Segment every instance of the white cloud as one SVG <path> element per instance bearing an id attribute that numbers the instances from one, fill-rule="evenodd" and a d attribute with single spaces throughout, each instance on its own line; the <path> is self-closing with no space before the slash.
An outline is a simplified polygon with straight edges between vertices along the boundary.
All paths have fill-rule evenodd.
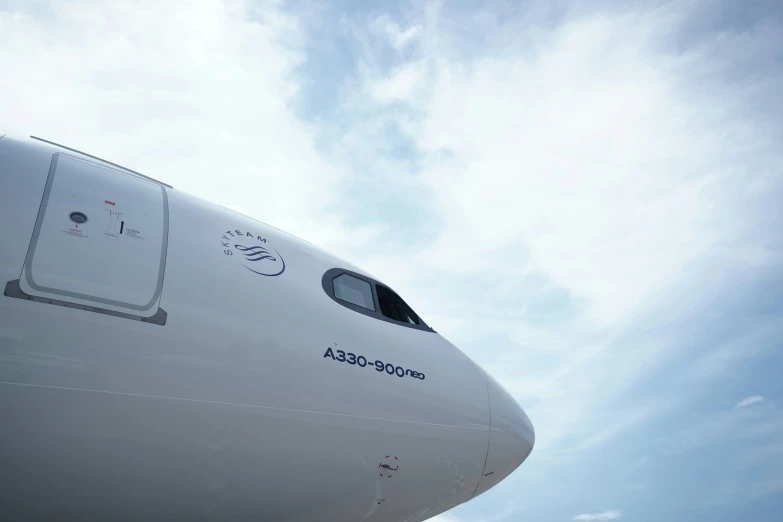
<path id="1" fill-rule="evenodd" d="M 468 61 L 432 45 L 422 44 L 429 54 L 388 71 L 385 77 L 369 78 L 369 88 L 381 100 L 405 98 L 425 115 L 407 129 L 427 158 L 421 178 L 433 191 L 435 209 L 447 227 L 421 260 L 457 272 L 488 268 L 494 260 L 492 253 L 510 245 L 523 245 L 530 257 L 524 263 L 588 300 L 591 316 L 608 323 L 629 316 L 663 287 L 678 283 L 683 267 L 709 250 L 726 231 L 718 229 L 714 199 L 725 176 L 726 147 L 735 151 L 749 144 L 771 144 L 761 131 L 748 135 L 743 121 L 724 120 L 721 133 L 713 125 L 735 104 L 730 92 L 723 93 L 728 104 L 716 109 L 687 97 L 676 88 L 689 80 L 686 67 L 702 65 L 700 55 L 679 57 L 656 53 L 655 45 L 671 18 L 652 14 L 634 17 L 595 17 L 572 21 L 546 36 L 534 52 L 498 53 Z M 458 255 L 468 237 L 474 256 Z M 438 33 L 441 42 L 450 35 Z"/>
<path id="2" fill-rule="evenodd" d="M 421 64 L 415 63 L 402 65 L 397 69 L 388 77 L 375 83 L 371 84 L 371 94 L 378 102 L 389 102 L 409 99 L 418 88 L 425 72 L 424 68 Z"/>
<path id="3" fill-rule="evenodd" d="M 438 225 L 438 233 L 419 250 L 386 248 L 382 258 L 366 259 L 379 277 L 389 278 L 423 316 L 494 375 L 525 405 L 537 430 L 537 455 L 549 449 L 583 449 L 607 442 L 680 402 L 654 399 L 623 411 L 607 411 L 632 385 L 679 347 L 675 339 L 639 336 L 633 344 L 616 342 L 636 318 L 668 292 L 668 298 L 708 255 L 710 267 L 740 266 L 754 269 L 778 261 L 748 239 L 751 226 L 733 203 L 753 201 L 766 170 L 780 167 L 774 135 L 743 110 L 743 90 L 714 78 L 726 63 L 710 50 L 713 43 L 733 49 L 731 59 L 741 60 L 770 47 L 772 29 L 762 29 L 754 38 L 725 32 L 717 39 L 672 55 L 661 45 L 684 14 L 663 9 L 572 18 L 549 31 L 527 30 L 512 23 L 489 32 L 503 45 L 472 53 L 464 32 L 440 10 L 429 7 L 421 17 L 423 27 L 411 60 L 383 69 L 368 55 L 360 93 L 374 93 L 380 112 L 389 99 L 398 102 L 388 113 L 419 152 L 416 190 L 432 196 L 423 219 Z M 555 321 L 538 321 L 539 295 L 554 290 L 563 294 Z M 747 163 L 760 162 L 759 176 L 738 187 L 730 181 L 747 175 Z M 365 133 L 361 136 L 370 147 L 389 138 Z M 399 101 L 409 108 L 401 119 Z"/>
<path id="4" fill-rule="evenodd" d="M 19 12 L 0 11 L 0 68 L 14 72 L 14 81 L 0 82 L 0 112 L 5 130 L 38 135 L 108 159 L 167 182 L 180 189 L 222 205 L 231 205 L 244 213 L 316 242 L 327 236 L 347 236 L 338 216 L 329 210 L 345 174 L 338 162 L 318 150 L 314 142 L 315 129 L 299 120 L 290 107 L 300 89 L 297 69 L 303 62 L 303 34 L 295 18 L 281 11 L 277 2 L 263 2 L 206 0 L 194 3 L 171 0 L 124 3 L 84 0 L 43 5 L 19 3 Z"/>
<path id="5" fill-rule="evenodd" d="M 244 206 L 236 204 L 232 204 L 227 206 L 227 208 L 236 212 L 247 215 L 249 212 Z"/>
<path id="6" fill-rule="evenodd" d="M 620 511 L 614 510 L 608 510 L 603 512 L 598 513 L 586 514 L 580 514 L 573 517 L 572 520 L 577 521 L 583 521 L 587 522 L 592 521 L 605 521 L 618 519 L 622 516 Z"/>
<path id="7" fill-rule="evenodd" d="M 738 408 L 742 408 L 746 407 L 763 402 L 765 398 L 759 395 L 747 397 L 737 403 L 735 407 Z"/>
<path id="8" fill-rule="evenodd" d="M 523 244 L 530 255 L 530 264 L 573 292 L 589 299 L 591 316 L 606 323 L 628 316 L 662 287 L 677 282 L 681 268 L 708 250 L 718 236 L 710 219 L 713 209 L 708 195 L 719 181 L 720 166 L 713 154 L 719 136 L 699 121 L 698 108 L 684 103 L 670 91 L 676 80 L 669 71 L 674 65 L 651 54 L 623 19 L 575 22 L 563 28 L 535 60 L 514 57 L 482 59 L 466 67 L 458 63 L 440 61 L 427 114 L 414 135 L 421 148 L 428 152 L 450 151 L 453 160 L 431 162 L 423 177 L 437 195 L 436 205 L 447 219 L 447 228 L 427 256 L 444 269 L 464 271 L 466 261 L 456 253 L 467 236 L 477 254 L 467 268 L 487 268 L 493 251 L 515 244 Z M 694 132 L 681 126 L 683 118 L 703 127 Z M 625 45 L 611 48 L 614 40 L 626 41 Z M 593 60 L 600 53 L 601 65 Z"/>
<path id="9" fill-rule="evenodd" d="M 382 15 L 375 20 L 374 26 L 377 30 L 382 31 L 388 39 L 390 44 L 396 49 L 403 49 L 414 41 L 422 30 L 421 26 L 415 25 L 410 27 L 403 31 L 398 24 L 391 19 L 388 15 Z"/>
<path id="10" fill-rule="evenodd" d="M 438 515 L 428 520 L 432 522 L 460 522 L 462 521 L 447 513 L 443 513 L 445 514 Z"/>

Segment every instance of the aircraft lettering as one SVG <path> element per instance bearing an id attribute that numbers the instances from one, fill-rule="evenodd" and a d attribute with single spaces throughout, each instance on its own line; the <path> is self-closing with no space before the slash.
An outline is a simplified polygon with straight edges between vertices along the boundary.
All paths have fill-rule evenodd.
<path id="1" fill-rule="evenodd" d="M 236 237 L 234 233 L 239 236 L 244 236 L 253 238 L 254 235 L 249 232 L 242 233 L 240 230 L 236 229 L 232 231 L 227 231 L 222 235 L 222 239 L 229 241 L 229 238 L 224 234 L 228 234 L 232 237 Z M 268 243 L 267 239 L 259 235 L 254 238 L 259 242 Z"/>
<path id="2" fill-rule="evenodd" d="M 388 363 L 378 360 L 369 362 L 366 357 L 341 350 L 336 350 L 336 357 L 334 352 L 330 346 L 323 357 L 329 357 L 338 362 L 346 362 L 351 365 L 356 365 L 363 368 L 368 366 L 375 369 L 379 374 L 384 372 L 390 375 L 395 375 L 401 379 L 406 376 L 421 380 L 425 380 L 425 374 Z"/>
<path id="3" fill-rule="evenodd" d="M 235 256 L 247 270 L 256 274 L 273 277 L 282 274 L 285 270 L 285 262 L 281 254 L 274 249 L 265 245 L 269 240 L 259 235 L 255 235 L 250 232 L 244 232 L 238 229 L 223 231 L 220 242 L 225 256 Z M 245 240 L 239 244 L 234 244 L 241 236 Z"/>

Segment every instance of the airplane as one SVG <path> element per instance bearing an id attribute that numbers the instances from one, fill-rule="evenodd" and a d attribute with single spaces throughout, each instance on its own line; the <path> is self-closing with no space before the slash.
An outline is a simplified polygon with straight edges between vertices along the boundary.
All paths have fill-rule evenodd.
<path id="1" fill-rule="evenodd" d="M 299 238 L 234 211 L 199 199 L 140 173 L 39 137 L 0 135 L 0 393 L 0 518 L 7 520 L 234 520 L 310 522 L 415 522 L 434 517 L 487 491 L 511 474 L 533 452 L 535 430 L 522 408 L 496 380 L 437 332 L 390 287 L 367 272 Z"/>

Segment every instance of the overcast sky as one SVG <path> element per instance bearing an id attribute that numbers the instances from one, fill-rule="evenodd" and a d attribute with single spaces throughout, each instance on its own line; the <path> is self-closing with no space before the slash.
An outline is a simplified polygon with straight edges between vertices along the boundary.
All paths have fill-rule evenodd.
<path id="1" fill-rule="evenodd" d="M 5 130 L 34 134 L 103 157 L 301 236 L 365 268 L 395 288 L 425 320 L 500 380 L 522 404 L 537 429 L 534 454 L 508 479 L 480 497 L 436 519 L 449 522 L 783 520 L 783 38 L 783 7 L 775 1 L 581 2 L 446 2 L 314 1 L 274 2 L 195 0 L 37 2 L 0 0 L 0 126 Z"/>

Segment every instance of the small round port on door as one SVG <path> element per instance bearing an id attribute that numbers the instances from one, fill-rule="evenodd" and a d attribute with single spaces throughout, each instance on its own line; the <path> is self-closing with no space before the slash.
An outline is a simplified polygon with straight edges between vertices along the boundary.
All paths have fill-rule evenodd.
<path id="1" fill-rule="evenodd" d="M 70 217 L 71 221 L 72 221 L 77 224 L 81 224 L 85 223 L 88 219 L 86 215 L 84 213 L 80 212 L 72 212 L 69 217 Z"/>

